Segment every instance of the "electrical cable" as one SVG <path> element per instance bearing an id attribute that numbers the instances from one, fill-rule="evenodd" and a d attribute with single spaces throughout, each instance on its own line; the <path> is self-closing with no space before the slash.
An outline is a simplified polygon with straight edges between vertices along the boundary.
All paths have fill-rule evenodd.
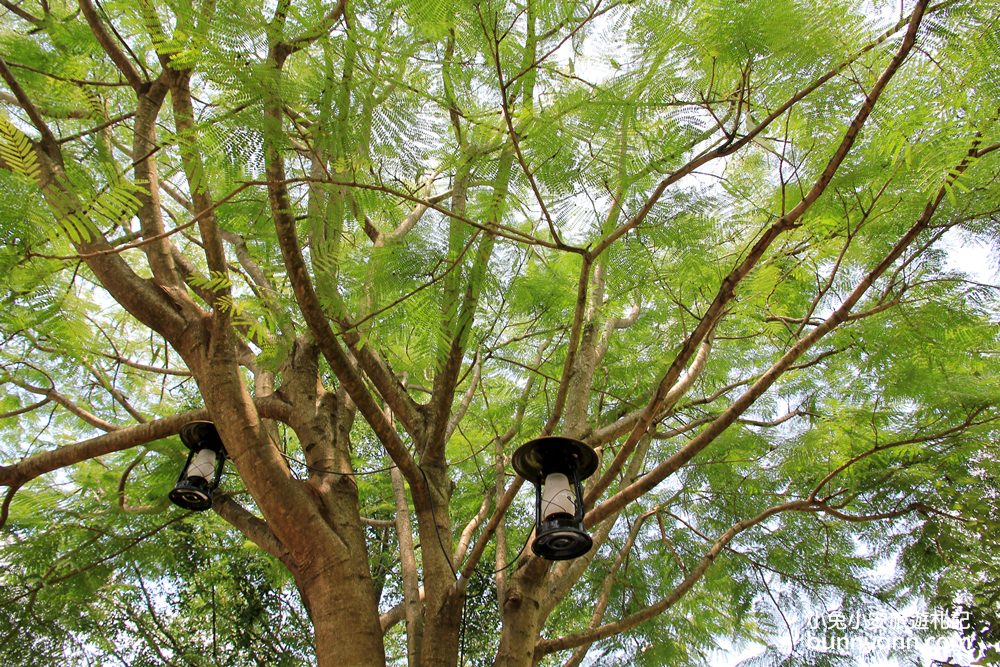
<path id="1" fill-rule="evenodd" d="M 394 464 L 384 468 L 369 470 L 349 472 L 343 472 L 335 470 L 330 470 L 311 466 L 305 462 L 284 453 L 280 454 L 287 461 L 295 463 L 312 472 L 316 472 L 326 474 L 334 474 L 344 476 L 356 477 L 387 472 L 399 466 Z"/>
<path id="2" fill-rule="evenodd" d="M 455 568 L 450 554 L 443 542 L 436 520 L 433 520 L 435 531 L 439 545 L 456 581 L 459 579 L 458 574 Z M 434 501 L 433 494 L 430 489 L 430 484 L 426 474 L 421 466 L 417 463 L 417 467 L 420 471 L 424 479 L 425 484 L 428 490 L 428 498 L 431 505 L 432 519 L 436 514 L 436 509 Z"/>

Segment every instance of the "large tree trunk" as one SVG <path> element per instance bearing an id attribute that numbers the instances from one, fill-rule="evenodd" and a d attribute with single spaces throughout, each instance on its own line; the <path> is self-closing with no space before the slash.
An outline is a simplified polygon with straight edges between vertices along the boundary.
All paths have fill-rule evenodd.
<path id="1" fill-rule="evenodd" d="M 452 587 L 442 598 L 442 603 L 434 608 L 425 607 L 425 627 L 421 651 L 420 667 L 455 667 L 458 661 L 459 641 L 462 618 L 464 595 L 458 592 Z"/>
<path id="2" fill-rule="evenodd" d="M 352 558 L 347 561 L 323 563 L 315 575 L 302 575 L 295 577 L 314 627 L 314 638 L 318 667 L 385 667 L 386 659 L 374 590 L 365 564 L 365 572 L 358 571 L 359 558 Z"/>
<path id="3" fill-rule="evenodd" d="M 452 561 L 453 553 L 451 517 L 448 510 L 451 493 L 451 480 L 446 467 L 431 460 L 424 460 L 422 468 L 427 489 L 427 498 L 418 511 L 425 593 L 423 631 L 420 653 L 420 667 L 453 667 L 457 664 L 464 595 L 464 590 L 460 587 Z"/>

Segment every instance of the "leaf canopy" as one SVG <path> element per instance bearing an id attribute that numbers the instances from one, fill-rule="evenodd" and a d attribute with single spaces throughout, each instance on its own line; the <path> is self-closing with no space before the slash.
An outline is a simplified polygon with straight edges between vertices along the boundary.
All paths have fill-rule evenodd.
<path id="1" fill-rule="evenodd" d="M 864 657 L 814 649 L 803 618 L 832 611 L 940 610 L 965 613 L 969 658 L 997 663 L 1000 370 L 998 271 L 1000 13 L 983 0 L 904 3 L 757 1 L 300 2 L 23 0 L 0 8 L 0 486 L 0 660 L 3 664 L 244 665 L 260 664 L 597 665 L 713 664 L 720 649 L 757 653 L 740 664 L 849 664 Z M 507 464 L 518 444 L 551 433 L 581 439 L 601 455 L 600 470 L 586 485 L 586 526 L 596 545 L 584 558 L 552 566 L 530 554 L 534 507 Z M 188 514 L 166 501 L 186 458 L 179 426 L 200 418 L 216 422 L 231 458 L 211 513 Z M 356 629 L 356 647 L 341 647 L 345 623 Z"/>

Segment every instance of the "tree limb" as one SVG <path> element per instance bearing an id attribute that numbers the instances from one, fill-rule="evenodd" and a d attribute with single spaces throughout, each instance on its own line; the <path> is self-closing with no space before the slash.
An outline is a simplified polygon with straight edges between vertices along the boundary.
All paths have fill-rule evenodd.
<path id="1" fill-rule="evenodd" d="M 769 247 L 780 235 L 796 226 L 798 220 L 823 193 L 850 150 L 870 115 L 876 102 L 905 59 L 915 42 L 916 34 L 928 0 L 919 0 L 909 21 L 907 31 L 897 51 L 867 95 L 862 105 L 841 140 L 835 152 L 809 191 L 796 206 L 765 230 L 748 254 L 723 280 L 718 292 L 696 327 L 687 338 L 658 386 L 654 395 L 619 452 L 616 461 L 627 457 L 662 407 L 695 349 L 714 329 L 729 302 L 734 298 L 736 287 L 762 258 Z M 591 502 L 610 484 L 611 478 L 606 474 L 592 489 L 587 499 Z"/>
<path id="2" fill-rule="evenodd" d="M 413 490 L 415 502 L 426 504 L 427 500 L 423 476 L 409 452 L 374 400 L 336 338 L 313 287 L 299 246 L 291 201 L 288 191 L 283 159 L 272 141 L 265 141 L 265 166 L 268 177 L 267 185 L 268 197 L 286 271 L 297 301 L 307 323 L 328 362 L 360 411 L 403 474 Z M 265 106 L 265 114 L 279 124 L 282 116 L 280 101 L 271 99 Z M 279 75 L 282 59 L 279 54 L 274 54 L 275 76 Z"/>
<path id="3" fill-rule="evenodd" d="M 135 68 L 127 55 L 120 48 L 108 32 L 90 0 L 78 0 L 80 9 L 98 42 L 137 94 L 142 93 L 147 83 Z"/>
<path id="4" fill-rule="evenodd" d="M 265 521 L 251 513 L 228 494 L 216 492 L 213 496 L 212 508 L 215 512 L 268 554 L 282 561 L 287 560 L 288 552 L 271 531 Z"/>
<path id="5" fill-rule="evenodd" d="M 722 414 L 703 431 L 677 452 L 645 475 L 590 512 L 585 519 L 588 526 L 612 515 L 627 503 L 653 488 L 658 483 L 678 470 L 726 429 L 781 376 L 785 373 L 795 360 L 828 333 L 847 320 L 852 310 L 878 278 L 894 263 L 929 225 L 933 215 L 952 183 L 964 173 L 969 165 L 979 139 L 978 136 L 966 157 L 949 172 L 946 182 L 926 205 L 919 218 L 872 271 L 867 274 L 844 301 L 824 322 L 798 341 Z"/>
<path id="6" fill-rule="evenodd" d="M 135 426 L 118 428 L 107 434 L 26 457 L 14 464 L 0 467 L 0 486 L 19 486 L 43 474 L 96 457 L 142 445 L 177 434 L 184 425 L 192 421 L 211 419 L 208 410 L 200 409 Z M 256 407 L 263 416 L 287 421 L 289 414 L 288 404 L 273 398 L 255 401 Z"/>
<path id="7" fill-rule="evenodd" d="M 710 549 L 680 583 L 666 596 L 654 604 L 617 621 L 580 633 L 550 640 L 541 640 L 535 646 L 535 660 L 547 654 L 584 645 L 628 630 L 662 613 L 678 601 L 695 585 L 714 562 L 719 554 L 737 535 L 779 513 L 789 511 L 808 511 L 814 504 L 807 500 L 797 500 L 773 506 L 752 518 L 738 522 L 717 539 Z"/>

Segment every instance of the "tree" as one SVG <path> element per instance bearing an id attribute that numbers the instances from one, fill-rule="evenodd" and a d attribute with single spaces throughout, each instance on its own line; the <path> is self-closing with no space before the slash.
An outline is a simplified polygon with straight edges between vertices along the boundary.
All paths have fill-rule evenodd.
<path id="1" fill-rule="evenodd" d="M 975 607 L 978 618 L 996 618 L 995 553 L 1000 402 L 995 290 L 949 264 L 947 243 L 997 243 L 1000 19 L 994 3 L 956 0 L 900 6 L 854 2 L 345 2 L 0 0 L 6 10 L 0 42 L 2 293 L 2 627 L 3 663 L 420 665 L 687 664 L 703 660 L 721 637 L 779 645 L 790 636 L 793 661 L 836 662 L 800 647 L 798 614 L 907 604 Z M 531 554 L 532 501 L 508 463 L 519 443 L 553 433 L 581 439 L 600 455 L 599 471 L 586 483 L 586 523 L 595 545 L 583 558 L 554 563 Z M 210 513 L 191 514 L 165 500 L 187 453 L 176 437 L 184 423 L 214 421 L 230 458 Z M 874 575 L 879 557 L 894 559 L 888 580 Z"/>

